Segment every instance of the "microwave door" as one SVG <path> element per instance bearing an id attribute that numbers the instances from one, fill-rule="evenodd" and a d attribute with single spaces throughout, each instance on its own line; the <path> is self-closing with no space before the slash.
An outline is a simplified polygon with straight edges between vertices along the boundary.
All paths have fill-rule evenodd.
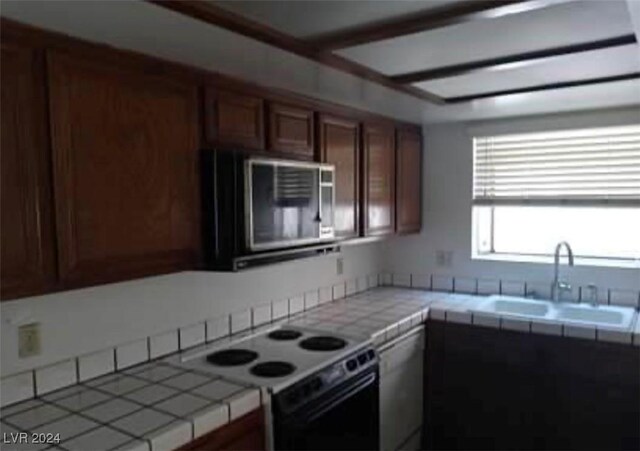
<path id="1" fill-rule="evenodd" d="M 303 165 L 265 163 L 252 161 L 250 172 L 250 213 L 249 247 L 253 250 L 270 249 L 316 241 L 319 235 L 319 195 L 317 187 L 319 183 L 317 170 Z"/>

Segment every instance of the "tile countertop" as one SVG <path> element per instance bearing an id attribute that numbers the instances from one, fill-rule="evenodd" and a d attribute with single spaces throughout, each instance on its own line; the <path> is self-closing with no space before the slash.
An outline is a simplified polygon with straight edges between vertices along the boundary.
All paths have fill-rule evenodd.
<path id="1" fill-rule="evenodd" d="M 255 387 L 192 370 L 173 364 L 165 358 L 74 385 L 34 399 L 11 405 L 1 410 L 0 449 L 5 450 L 124 450 L 157 451 L 177 448 L 261 406 L 260 391 Z M 382 287 L 326 304 L 279 322 L 365 339 L 372 339 L 377 346 L 393 339 L 430 318 L 533 333 L 542 333 L 616 342 L 640 346 L 640 321 L 636 320 L 633 332 L 621 332 L 535 321 L 473 315 L 467 310 L 486 297 L 400 288 Z M 11 435 L 19 432 L 60 434 L 60 441 L 41 444 L 30 443 L 8 444 Z M 219 341 L 231 341 L 250 332 L 245 332 Z"/>

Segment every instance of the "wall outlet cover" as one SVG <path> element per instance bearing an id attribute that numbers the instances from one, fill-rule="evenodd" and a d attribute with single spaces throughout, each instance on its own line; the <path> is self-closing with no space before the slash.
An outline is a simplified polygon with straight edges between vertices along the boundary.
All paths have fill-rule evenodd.
<path id="1" fill-rule="evenodd" d="M 41 354 L 41 348 L 40 323 L 31 323 L 19 327 L 18 331 L 19 339 L 18 338 L 19 345 L 18 354 L 20 358 L 32 357 Z"/>

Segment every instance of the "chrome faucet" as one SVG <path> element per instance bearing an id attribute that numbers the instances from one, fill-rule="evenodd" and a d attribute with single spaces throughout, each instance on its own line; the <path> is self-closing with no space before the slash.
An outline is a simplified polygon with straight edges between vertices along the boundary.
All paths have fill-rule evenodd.
<path id="1" fill-rule="evenodd" d="M 559 268 L 560 252 L 563 246 L 566 247 L 569 267 L 574 265 L 574 261 L 572 249 L 566 241 L 562 241 L 556 246 L 554 256 L 554 277 L 551 290 L 552 300 L 555 302 L 561 301 L 563 293 L 571 291 L 571 286 L 569 283 L 559 280 Z"/>

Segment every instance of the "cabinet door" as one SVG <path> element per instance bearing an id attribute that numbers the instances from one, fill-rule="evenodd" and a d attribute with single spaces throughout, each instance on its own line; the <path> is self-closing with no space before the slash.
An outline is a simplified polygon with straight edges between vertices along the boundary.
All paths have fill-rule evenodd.
<path id="1" fill-rule="evenodd" d="M 60 54 L 52 54 L 49 61 L 50 75 L 50 102 L 60 273 L 64 281 L 73 285 L 123 279 L 193 267 L 199 248 L 199 227 L 197 173 L 198 140 L 196 87 L 137 72 L 112 68 L 95 61 L 74 59 Z"/>
<path id="2" fill-rule="evenodd" d="M 29 48 L 16 46 L 3 42 L 1 52 L 1 159 L 0 169 L 1 191 L 1 298 L 5 299 L 42 292 L 53 285 L 55 278 L 55 266 L 53 253 L 54 241 L 50 189 L 50 173 L 46 121 L 45 81 L 42 56 Z"/>
<path id="3" fill-rule="evenodd" d="M 257 149 L 265 149 L 264 118 L 264 101 L 260 98 L 235 92 L 209 88 L 206 92 L 206 133 L 208 141 L 212 144 L 222 143 Z"/>
<path id="4" fill-rule="evenodd" d="M 386 125 L 365 125 L 363 130 L 364 164 L 365 210 L 364 214 L 365 232 L 366 236 L 391 234 L 394 232 L 395 198 L 395 159 L 394 130 L 392 126 Z"/>
<path id="5" fill-rule="evenodd" d="M 265 439 L 264 416 L 261 408 L 249 413 L 214 431 L 207 434 L 180 448 L 179 451 L 205 451 L 228 450 L 250 450 L 257 451 L 265 449 Z"/>
<path id="6" fill-rule="evenodd" d="M 359 163 L 360 159 L 359 127 L 357 122 L 324 115 L 320 115 L 320 148 L 323 162 L 335 165 L 335 235 L 340 238 L 355 237 L 359 235 L 360 193 L 359 175 L 360 171 Z"/>
<path id="7" fill-rule="evenodd" d="M 399 233 L 415 233 L 421 230 L 421 186 L 421 169 L 422 165 L 421 152 L 421 136 L 418 130 L 410 130 L 400 129 L 397 133 L 397 189 L 396 198 L 397 202 L 396 229 Z"/>
<path id="8" fill-rule="evenodd" d="M 287 153 L 310 159 L 314 159 L 314 115 L 313 111 L 307 109 L 276 103 L 271 103 L 269 109 L 269 149 L 274 151 Z"/>

